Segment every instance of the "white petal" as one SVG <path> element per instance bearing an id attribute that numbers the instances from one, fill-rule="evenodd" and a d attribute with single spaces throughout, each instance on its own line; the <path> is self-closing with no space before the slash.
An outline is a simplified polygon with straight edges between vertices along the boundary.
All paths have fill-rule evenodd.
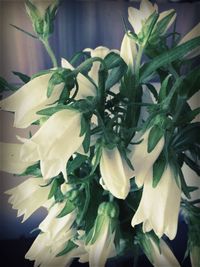
<path id="1" fill-rule="evenodd" d="M 27 153 L 31 158 L 37 150 L 41 164 L 41 169 L 44 179 L 48 179 L 57 175 L 62 171 L 65 178 L 67 180 L 66 169 L 66 165 L 68 160 L 75 151 L 79 148 L 83 141 L 84 136 L 80 136 L 81 114 L 78 112 L 70 110 L 63 110 L 54 114 L 47 120 L 33 137 L 26 142 L 24 144 L 21 151 L 21 156 L 24 161 L 27 157 Z"/>
<path id="2" fill-rule="evenodd" d="M 157 246 L 151 238 L 151 243 L 153 247 L 152 255 L 153 257 L 153 262 L 152 264 L 156 267 L 168 267 L 166 266 L 175 267 L 181 267 L 171 250 L 165 242 L 164 240 L 160 239 L 160 251 L 159 250 Z M 161 251 L 161 254 L 160 252 Z"/>
<path id="3" fill-rule="evenodd" d="M 125 199 L 130 189 L 130 184 L 129 177 L 126 176 L 127 172 L 125 172 L 124 165 L 124 163 L 120 154 L 117 148 L 115 146 L 115 148 L 111 150 L 104 148 L 103 149 L 101 158 L 100 163 L 100 169 L 103 181 L 105 184 L 106 188 L 116 197 L 121 199 Z"/>
<path id="4" fill-rule="evenodd" d="M 155 147 L 152 152 L 148 153 L 147 151 L 148 143 L 148 138 L 151 128 L 150 128 L 141 136 L 139 140 L 144 140 L 139 144 L 133 145 L 131 149 L 131 146 L 130 148 L 132 151 L 130 157 L 130 159 L 134 168 L 135 172 L 135 181 L 138 187 L 142 186 L 144 182 L 146 177 L 150 171 L 151 168 L 163 149 L 164 143 L 164 137 L 161 138 Z M 144 166 L 144 161 L 145 163 L 145 169 Z"/>
<path id="5" fill-rule="evenodd" d="M 174 239 L 177 231 L 178 217 L 180 205 L 181 194 L 181 190 L 177 185 L 171 168 L 168 165 L 155 189 L 152 186 L 152 169 L 151 172 L 145 181 L 141 200 L 138 208 L 133 218 L 131 223 L 133 227 L 138 224 L 144 222 L 143 229 L 145 232 L 153 229 L 157 236 L 160 237 L 165 233 L 170 239 Z"/>
<path id="6" fill-rule="evenodd" d="M 127 36 L 129 35 L 125 34 L 123 38 L 120 51 L 120 55 L 126 63 L 129 66 L 134 67 L 134 62 L 136 57 L 137 51 L 136 44 L 134 40 Z"/>
<path id="7" fill-rule="evenodd" d="M 36 112 L 44 108 L 48 105 L 54 103 L 59 97 L 63 88 L 63 84 L 57 85 L 51 96 L 52 97 L 47 98 L 47 91 L 49 79 L 50 79 L 52 74 L 50 73 L 35 78 L 23 86 L 19 89 L 13 94 L 0 102 L 0 106 L 2 110 L 11 111 L 15 111 L 14 126 L 20 128 L 25 128 L 38 119 L 42 116 L 37 115 Z"/>
<path id="8" fill-rule="evenodd" d="M 17 174 L 20 174 L 25 171 L 28 166 L 32 165 L 37 161 L 28 161 L 26 162 L 21 160 L 20 157 L 19 157 L 22 146 L 21 144 L 5 143 L 0 142 L 0 170 L 5 172 Z"/>

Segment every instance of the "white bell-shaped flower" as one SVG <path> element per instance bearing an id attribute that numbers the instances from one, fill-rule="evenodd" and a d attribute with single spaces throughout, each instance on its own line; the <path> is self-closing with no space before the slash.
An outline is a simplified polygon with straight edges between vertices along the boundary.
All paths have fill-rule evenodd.
<path id="1" fill-rule="evenodd" d="M 130 190 L 130 180 L 133 176 L 133 172 L 121 155 L 117 147 L 113 148 L 114 149 L 103 148 L 100 163 L 100 170 L 102 178 L 103 181 L 102 181 L 105 186 L 104 188 L 105 188 L 111 192 L 114 197 L 121 199 L 125 199 L 128 194 Z"/>
<path id="2" fill-rule="evenodd" d="M 65 249 L 67 243 L 75 236 L 76 232 L 72 226 L 76 218 L 76 214 L 75 210 L 68 214 L 60 218 L 57 217 L 64 207 L 66 202 L 61 203 L 57 203 L 51 207 L 47 216 L 42 222 L 39 226 L 39 228 L 42 232 L 35 240 L 25 257 L 27 259 L 35 261 L 35 265 L 33 266 L 53 267 L 57 266 L 62 267 L 70 266 L 70 265 L 74 258 L 85 254 L 86 252 L 83 245 L 77 245 L 81 242 L 77 242 L 76 246 L 69 251 L 68 253 L 61 256 L 56 256 Z"/>
<path id="3" fill-rule="evenodd" d="M 152 150 L 149 154 L 147 150 L 148 148 L 148 138 L 151 128 L 150 128 L 138 139 L 143 141 L 142 142 L 138 144 L 131 146 L 130 147 L 131 152 L 129 156 L 135 172 L 135 181 L 138 187 L 142 186 L 144 182 L 146 177 L 150 171 L 154 163 L 160 154 L 163 148 L 164 144 L 164 137 L 161 138 L 153 150 Z"/>
<path id="4" fill-rule="evenodd" d="M 132 39 L 126 34 L 124 36 L 121 44 L 120 55 L 126 63 L 131 69 L 133 69 L 135 60 L 137 53 L 137 49 L 135 41 Z"/>
<path id="5" fill-rule="evenodd" d="M 137 35 L 140 31 L 141 31 L 143 24 L 149 17 L 151 15 L 156 11 L 158 12 L 158 8 L 157 4 L 154 4 L 154 5 L 148 0 L 141 0 L 140 7 L 140 9 L 138 9 L 131 7 L 128 8 L 128 19 L 134 30 Z M 159 14 L 158 22 L 168 15 L 174 11 L 173 9 L 170 9 Z M 176 14 L 174 14 L 174 15 L 171 19 L 166 28 L 165 31 L 166 32 L 167 30 L 171 25 L 174 21 L 176 17 Z"/>
<path id="6" fill-rule="evenodd" d="M 78 73 L 77 77 L 77 81 L 79 86 L 78 92 L 76 96 L 76 100 L 85 98 L 89 96 L 94 96 L 96 95 L 96 91 L 95 87 L 83 74 L 79 73 Z M 74 68 L 66 59 L 62 58 L 61 64 L 63 68 L 67 68 L 68 69 L 73 70 Z"/>
<path id="7" fill-rule="evenodd" d="M 154 189 L 152 185 L 153 181 L 153 173 L 152 168 L 149 172 L 145 180 L 142 195 L 139 206 L 135 214 L 132 219 L 131 223 L 133 227 L 138 224 L 143 223 L 143 231 L 148 232 L 153 229 L 157 236 L 160 237 L 164 234 L 168 236 L 172 240 L 176 236 L 180 204 L 181 196 L 181 188 L 177 185 L 173 170 L 168 164 L 158 184 Z"/>
<path id="8" fill-rule="evenodd" d="M 11 195 L 8 201 L 12 205 L 13 209 L 17 209 L 18 211 L 17 215 L 18 217 L 23 215 L 23 219 L 22 222 L 23 222 L 29 218 L 37 209 L 45 205 L 48 201 L 48 197 L 50 190 L 50 186 L 40 187 L 45 184 L 42 178 L 29 178 L 22 183 L 15 187 L 5 192 L 6 194 Z"/>
<path id="9" fill-rule="evenodd" d="M 14 174 L 20 174 L 24 172 L 28 166 L 32 165 L 36 162 L 34 161 L 26 162 L 21 160 L 19 156 L 21 150 L 22 144 L 6 143 L 4 143 L 0 142 L 0 170 L 6 172 Z"/>
<path id="10" fill-rule="evenodd" d="M 88 251 L 89 255 L 89 266 L 92 267 L 104 267 L 107 260 L 109 258 L 116 256 L 116 250 L 114 242 L 115 232 L 111 233 L 110 226 L 109 224 L 105 224 L 103 228 L 101 233 L 95 242 L 91 245 L 87 245 L 86 247 L 86 251 Z"/>
<path id="11" fill-rule="evenodd" d="M 71 228 L 76 218 L 76 213 L 77 212 L 73 211 L 65 216 L 58 218 L 57 217 L 59 214 L 63 209 L 66 203 L 64 202 L 60 203 L 56 203 L 53 207 L 51 207 L 47 216 L 44 220 L 40 223 L 39 228 L 41 231 L 49 234 L 49 238 L 53 240 L 56 240 L 57 237 L 60 237 L 68 232 L 71 232 L 71 234 L 69 234 L 69 238 L 71 238 L 73 236 L 74 232 L 72 228 Z"/>
<path id="12" fill-rule="evenodd" d="M 35 113 L 37 112 L 58 100 L 63 88 L 63 84 L 57 85 L 48 99 L 47 94 L 48 83 L 52 75 L 53 74 L 49 73 L 37 77 L 31 80 L 23 86 L 10 96 L 0 101 L 0 106 L 2 110 L 15 112 L 14 122 L 14 126 L 20 128 L 25 128 L 31 125 L 35 121 L 41 118 L 41 116 Z"/>
<path id="13" fill-rule="evenodd" d="M 70 110 L 65 109 L 54 114 L 47 120 L 31 139 L 26 140 L 22 147 L 21 152 L 21 158 L 25 161 L 29 161 L 37 159 L 40 160 L 40 165 L 42 174 L 44 179 L 48 179 L 57 176 L 61 171 L 67 181 L 66 165 L 69 159 L 74 152 L 76 152 L 83 142 L 84 136 L 80 136 L 81 128 L 81 115 L 78 111 Z"/>
<path id="14" fill-rule="evenodd" d="M 158 247 L 154 240 L 151 238 L 150 237 L 151 249 L 151 256 L 149 259 L 154 267 L 168 267 L 166 266 L 174 267 L 180 267 L 180 265 L 173 253 L 169 247 L 163 239 L 160 239 L 159 242 L 159 249 Z M 148 258 L 148 255 L 147 256 Z"/>

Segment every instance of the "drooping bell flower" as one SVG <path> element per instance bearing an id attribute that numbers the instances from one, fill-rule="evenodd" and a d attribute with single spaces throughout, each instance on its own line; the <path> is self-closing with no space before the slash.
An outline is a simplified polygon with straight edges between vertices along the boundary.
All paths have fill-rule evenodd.
<path id="1" fill-rule="evenodd" d="M 138 9 L 131 7 L 128 8 L 128 19 L 136 34 L 140 34 L 139 33 L 141 30 L 143 25 L 147 20 L 155 11 L 158 12 L 158 8 L 157 4 L 152 4 L 150 1 L 146 0 L 141 0 L 140 7 L 139 9 Z M 173 9 L 170 9 L 159 14 L 158 22 L 168 15 L 174 11 Z M 171 25 L 174 21 L 176 17 L 176 14 L 173 15 L 173 16 L 166 27 L 164 32 L 168 31 L 167 30 Z"/>
<path id="2" fill-rule="evenodd" d="M 14 174 L 20 174 L 24 172 L 28 166 L 32 165 L 36 162 L 34 161 L 26 162 L 21 160 L 19 156 L 21 150 L 22 144 L 6 143 L 4 143 L 0 142 L 0 170 L 6 172 Z"/>
<path id="3" fill-rule="evenodd" d="M 83 99 L 89 96 L 94 96 L 96 95 L 96 91 L 95 87 L 83 74 L 79 73 L 78 72 L 77 79 L 77 80 L 79 88 L 77 94 L 75 98 L 76 100 Z M 62 58 L 61 64 L 63 68 L 67 68 L 68 69 L 73 70 L 74 68 L 66 59 Z"/>
<path id="4" fill-rule="evenodd" d="M 156 240 L 156 238 L 150 234 L 140 234 L 142 235 L 138 235 L 139 239 L 139 243 L 143 250 L 145 254 L 153 266 L 158 267 L 168 267 L 166 266 L 175 267 L 180 267 L 180 265 L 170 248 L 167 244 L 163 239 Z"/>
<path id="5" fill-rule="evenodd" d="M 87 236 L 89 236 L 89 241 L 86 236 L 87 244 L 86 242 L 85 248 L 89 255 L 89 266 L 92 267 L 104 267 L 108 258 L 110 258 L 116 256 L 116 250 L 114 241 L 116 229 L 116 221 L 118 214 L 115 205 L 112 203 L 104 202 L 99 206 L 98 210 L 98 214 L 93 227 L 90 231 L 92 232 L 92 234 Z M 81 262 L 84 262 L 82 258 Z"/>
<path id="6" fill-rule="evenodd" d="M 165 169 L 161 178 L 161 179 L 155 188 L 153 188 L 153 173 L 152 169 L 148 172 L 146 180 L 145 178 L 144 185 L 142 195 L 139 206 L 137 210 L 132 219 L 131 223 L 133 227 L 138 224 L 143 223 L 143 231 L 146 232 L 153 230 L 159 238 L 163 236 L 163 234 L 167 235 L 171 240 L 175 238 L 177 230 L 178 218 L 180 205 L 181 195 L 181 191 L 180 186 L 177 185 L 176 178 L 173 171 L 172 167 L 168 164 Z"/>
<path id="7" fill-rule="evenodd" d="M 40 160 L 40 165 L 42 174 L 44 179 L 48 179 L 57 176 L 61 171 L 67 181 L 66 165 L 69 159 L 74 152 L 76 152 L 83 142 L 84 136 L 80 136 L 81 128 L 81 115 L 78 111 L 65 109 L 57 112 L 52 115 L 41 127 L 31 139 L 24 140 L 22 139 L 24 143 L 21 150 L 21 158 L 25 161 L 29 161 L 37 159 Z"/>
<path id="8" fill-rule="evenodd" d="M 46 206 L 45 205 L 48 201 L 48 197 L 50 190 L 50 186 L 46 186 L 44 187 L 40 185 L 44 185 L 44 182 L 42 178 L 28 178 L 27 180 L 15 187 L 5 192 L 6 194 L 11 195 L 8 201 L 12 205 L 13 209 L 17 209 L 18 211 L 17 215 L 18 217 L 23 215 L 23 219 L 22 222 L 23 222 L 29 218 L 36 210 L 42 206 Z"/>
<path id="9" fill-rule="evenodd" d="M 35 240 L 24 258 L 35 261 L 35 266 L 41 266 L 45 267 L 50 266 L 54 266 L 65 267 L 70 265 L 74 257 L 81 256 L 85 251 L 83 251 L 83 247 L 76 245 L 72 246 L 68 253 L 63 255 L 59 255 L 66 247 L 66 246 L 76 234 L 75 228 L 72 226 L 75 220 L 76 216 L 76 211 L 74 210 L 62 217 L 59 217 L 59 215 L 65 206 L 65 202 L 60 203 L 55 203 L 49 210 L 47 217 L 40 223 L 39 228 L 41 232 Z"/>
<path id="10" fill-rule="evenodd" d="M 124 36 L 121 44 L 120 55 L 129 67 L 132 69 L 134 68 L 134 64 L 137 53 L 137 49 L 135 41 L 132 39 L 126 34 Z"/>
<path id="11" fill-rule="evenodd" d="M 110 149 L 109 149 L 105 147 L 102 149 L 102 153 L 100 163 L 100 170 L 104 186 L 104 188 L 105 188 L 111 192 L 114 197 L 121 199 L 125 199 L 128 194 L 130 190 L 130 180 L 133 176 L 133 172 L 121 155 L 117 147 Z"/>
<path id="12" fill-rule="evenodd" d="M 165 140 L 164 141 L 164 136 L 160 139 L 154 149 L 149 153 L 148 152 L 148 139 L 151 128 L 147 130 L 146 130 L 144 134 L 138 139 L 143 141 L 142 142 L 138 144 L 131 146 L 130 147 L 131 152 L 129 156 L 135 172 L 135 181 L 138 187 L 141 187 L 143 184 L 147 175 L 148 175 L 154 163 L 160 154 L 163 148 Z"/>
<path id="13" fill-rule="evenodd" d="M 25 128 L 29 126 L 34 122 L 40 119 L 42 116 L 35 113 L 37 112 L 58 100 L 63 88 L 63 84 L 57 85 L 48 99 L 47 94 L 47 90 L 49 81 L 53 73 L 49 73 L 47 74 L 41 75 L 35 78 L 34 78 L 24 85 L 14 93 L 6 98 L 0 101 L 0 109 L 7 111 L 11 111 L 15 113 L 14 120 L 14 127 L 21 128 Z"/>

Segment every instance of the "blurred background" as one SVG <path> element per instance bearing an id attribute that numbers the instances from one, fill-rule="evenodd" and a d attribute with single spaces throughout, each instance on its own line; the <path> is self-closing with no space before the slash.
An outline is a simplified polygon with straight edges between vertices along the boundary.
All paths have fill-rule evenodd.
<path id="1" fill-rule="evenodd" d="M 69 60 L 75 52 L 80 51 L 87 47 L 94 48 L 101 45 L 109 47 L 111 49 L 119 49 L 124 33 L 122 18 L 123 16 L 127 21 L 127 8 L 130 6 L 139 7 L 139 1 L 111 0 L 96 0 L 91 1 L 81 0 L 76 0 L 72 1 L 64 0 L 58 12 L 55 23 L 55 29 L 50 41 L 59 63 L 62 57 Z M 33 33 L 32 27 L 26 12 L 23 0 L 0 0 L 0 30 L 1 34 L 0 51 L 0 75 L 11 83 L 19 83 L 18 78 L 12 74 L 12 71 L 18 71 L 30 76 L 39 71 L 44 69 L 51 68 L 51 62 L 45 50 L 39 41 L 28 36 L 13 28 L 10 24 L 15 25 L 29 32 Z M 27 221 L 21 225 L 21 218 L 16 218 L 16 213 L 7 202 L 9 198 L 3 193 L 7 190 L 17 185 L 25 179 L 21 177 L 17 177 L 1 172 L 0 175 L 0 216 L 1 220 L 0 231 L 1 244 L 3 244 L 4 255 L 7 259 L 8 267 L 12 266 L 12 258 L 8 259 L 10 251 L 14 250 L 20 265 L 15 266 L 33 266 L 27 262 L 23 262 L 23 257 L 32 240 L 27 240 L 26 238 L 34 237 L 36 233 L 30 234 L 30 231 L 35 228 L 45 216 L 44 210 L 39 210 Z M 169 1 L 161 0 L 157 2 L 160 11 L 174 8 L 177 12 L 177 31 L 183 35 L 199 22 L 200 6 L 200 2 L 196 1 L 187 1 L 173 0 Z M 0 123 L 1 128 L 0 135 L 1 141 L 17 143 L 16 135 L 24 137 L 28 136 L 29 130 L 26 131 L 12 128 L 13 122 L 13 115 L 9 113 L 0 112 Z M 179 236 L 183 232 L 181 245 L 178 238 L 173 242 L 177 257 L 182 261 L 186 242 L 186 226 L 181 223 Z M 191 100 L 194 107 L 199 106 L 199 98 L 196 96 Z M 47 1 L 36 0 L 46 5 Z M 196 181 L 195 175 L 189 179 Z M 11 239 L 13 243 L 11 247 Z"/>

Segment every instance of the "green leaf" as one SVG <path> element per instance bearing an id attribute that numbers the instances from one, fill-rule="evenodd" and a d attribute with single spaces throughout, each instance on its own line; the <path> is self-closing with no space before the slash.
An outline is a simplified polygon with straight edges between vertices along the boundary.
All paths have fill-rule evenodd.
<path id="1" fill-rule="evenodd" d="M 19 77 L 24 83 L 28 83 L 29 82 L 31 78 L 25 74 L 18 72 L 13 71 L 13 74 Z"/>
<path id="2" fill-rule="evenodd" d="M 158 125 L 154 125 L 151 129 L 149 133 L 148 140 L 148 147 L 147 149 L 148 153 L 152 152 L 155 147 L 159 141 L 163 136 L 163 131 Z"/>
<path id="3" fill-rule="evenodd" d="M 103 230 L 105 225 L 109 222 L 106 221 L 108 220 L 107 216 L 103 215 L 98 215 L 95 221 L 94 227 L 92 229 L 88 236 L 87 236 L 85 241 L 86 245 L 89 244 L 91 245 L 95 243 L 95 242 L 102 233 Z"/>
<path id="4" fill-rule="evenodd" d="M 148 77 L 157 70 L 162 67 L 164 67 L 173 62 L 177 60 L 179 60 L 186 54 L 193 49 L 198 47 L 199 45 L 200 47 L 200 37 L 197 37 L 187 42 L 173 48 L 154 58 L 154 59 L 147 63 L 142 66 L 140 73 L 140 82 L 144 82 L 145 79 L 146 81 Z"/>
<path id="5" fill-rule="evenodd" d="M 120 82 L 121 79 L 126 72 L 127 70 L 127 65 L 124 63 L 119 66 L 114 68 L 110 71 L 110 72 L 106 81 L 106 84 L 105 87 L 107 91 L 109 89 L 117 83 Z"/>
<path id="6" fill-rule="evenodd" d="M 142 29 L 138 35 L 138 37 L 142 45 L 145 46 L 147 43 L 151 35 L 152 31 L 153 31 L 159 16 L 157 12 L 156 11 L 150 15 L 143 26 Z"/>
<path id="7" fill-rule="evenodd" d="M 166 98 L 168 94 L 168 89 L 169 81 L 172 76 L 171 74 L 167 76 L 162 83 L 161 86 L 159 93 L 159 97 L 158 95 L 159 102 L 161 102 L 166 99 Z"/>
<path id="8" fill-rule="evenodd" d="M 125 64 L 124 60 L 119 56 L 121 55 L 114 53 L 116 52 L 110 52 L 104 59 L 104 61 L 108 69 L 112 69 L 121 65 L 124 65 Z"/>
<path id="9" fill-rule="evenodd" d="M 35 164 L 28 167 L 27 168 L 21 175 L 22 176 L 31 175 L 37 177 L 42 177 L 42 174 L 40 168 L 40 164 L 38 163 Z"/>
<path id="10" fill-rule="evenodd" d="M 79 154 L 77 154 L 77 156 L 72 161 L 68 161 L 67 166 L 67 173 L 70 174 L 72 173 L 78 168 L 86 161 L 87 157 L 87 156 Z"/>
<path id="11" fill-rule="evenodd" d="M 11 24 L 10 23 L 11 26 L 20 31 L 33 38 L 38 39 L 38 37 L 34 35 L 19 27 L 15 25 Z"/>
<path id="12" fill-rule="evenodd" d="M 188 99 L 192 97 L 193 95 L 199 91 L 200 87 L 200 68 L 198 67 L 197 67 L 189 73 L 184 79 L 180 87 L 179 88 L 179 95 L 184 98 Z"/>
<path id="13" fill-rule="evenodd" d="M 75 208 L 74 204 L 70 201 L 68 200 L 67 200 L 65 205 L 61 212 L 57 215 L 57 218 L 61 218 L 72 212 Z"/>
<path id="14" fill-rule="evenodd" d="M 72 250 L 78 247 L 78 245 L 77 245 L 70 240 L 69 240 L 64 250 L 63 250 L 55 256 L 57 257 L 62 256 L 67 254 L 68 253 Z"/>
<path id="15" fill-rule="evenodd" d="M 197 175 L 200 176 L 200 166 L 197 164 L 199 163 L 197 163 L 193 160 L 188 157 L 188 156 L 184 154 L 184 162 L 195 172 L 196 172 Z"/>
<path id="16" fill-rule="evenodd" d="M 153 187 L 155 188 L 159 182 L 162 176 L 166 166 L 166 162 L 167 163 L 163 154 L 160 154 L 160 155 L 156 161 L 153 166 Z"/>
<path id="17" fill-rule="evenodd" d="M 48 198 L 49 199 L 53 197 L 54 197 L 56 202 L 59 202 L 63 200 L 63 195 L 60 188 L 60 185 L 63 183 L 64 179 L 59 176 L 55 177 L 52 183 L 51 189 L 49 193 Z"/>
<path id="18" fill-rule="evenodd" d="M 166 28 L 167 30 L 168 25 L 173 17 L 176 13 L 174 10 L 173 11 L 162 19 L 157 22 L 153 32 L 150 37 L 150 38 L 149 42 L 152 43 L 156 43 L 160 40 L 158 39 L 164 32 L 165 34 Z"/>
<path id="19" fill-rule="evenodd" d="M 188 112 L 184 114 L 182 114 L 184 115 L 180 117 L 178 123 L 183 125 L 184 124 L 188 123 L 195 119 L 195 118 L 200 112 L 200 107 L 198 108 L 197 108 Z"/>
<path id="20" fill-rule="evenodd" d="M 81 129 L 80 136 L 83 136 L 88 130 L 88 128 L 89 124 L 87 120 L 86 120 L 84 115 L 82 115 L 81 120 Z"/>
<path id="21" fill-rule="evenodd" d="M 65 109 L 69 109 L 69 107 L 65 105 L 59 104 L 59 105 L 52 107 L 44 109 L 41 110 L 36 112 L 36 114 L 41 115 L 47 116 L 51 116 L 55 113 Z"/>
<path id="22" fill-rule="evenodd" d="M 85 153 L 88 153 L 90 146 L 90 130 L 89 127 L 85 135 L 85 137 L 83 143 L 82 142 L 83 148 Z"/>
<path id="23" fill-rule="evenodd" d="M 0 92 L 12 90 L 10 91 L 17 91 L 15 90 L 19 89 L 14 86 L 8 83 L 4 78 L 0 76 Z"/>

